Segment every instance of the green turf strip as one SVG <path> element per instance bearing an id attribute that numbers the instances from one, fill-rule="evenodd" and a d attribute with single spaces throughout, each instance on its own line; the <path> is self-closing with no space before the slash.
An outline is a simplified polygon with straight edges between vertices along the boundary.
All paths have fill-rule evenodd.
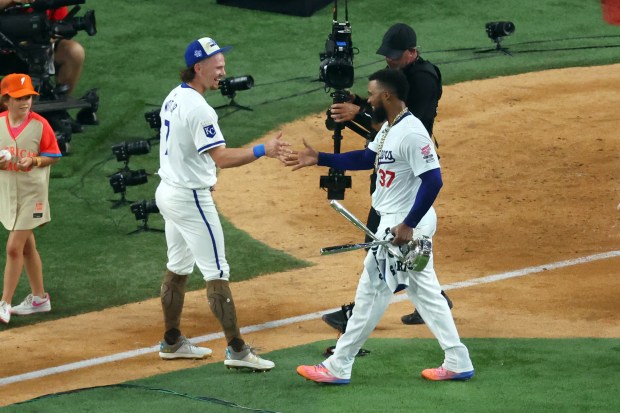
<path id="1" fill-rule="evenodd" d="M 114 412 L 128 411 L 139 412 L 199 411 L 222 412 L 242 411 L 241 407 L 259 410 L 286 412 L 521 412 L 612 412 L 620 411 L 620 399 L 616 396 L 620 379 L 620 339 L 466 339 L 477 373 L 470 382 L 430 382 L 419 377 L 422 369 L 439 365 L 443 355 L 434 339 L 371 339 L 364 345 L 372 354 L 356 359 L 351 384 L 344 386 L 319 385 L 301 378 L 294 370 L 298 364 L 317 364 L 323 360 L 321 352 L 334 341 L 325 341 L 274 352 L 264 355 L 276 363 L 276 368 L 268 373 L 254 373 L 226 370 L 221 362 L 127 383 L 140 388 L 101 388 L 41 399 L 7 407 L 7 411 L 16 412 L 43 411 L 52 413 L 81 411 Z M 164 363 L 153 355 L 153 363 Z M 180 365 L 191 362 L 174 361 Z"/>

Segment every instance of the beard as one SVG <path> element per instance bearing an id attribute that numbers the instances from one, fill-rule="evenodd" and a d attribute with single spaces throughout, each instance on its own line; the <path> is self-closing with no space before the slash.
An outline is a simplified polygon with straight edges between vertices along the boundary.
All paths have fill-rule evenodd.
<path id="1" fill-rule="evenodd" d="M 387 119 L 387 112 L 384 106 L 379 106 L 381 107 L 374 108 L 371 113 L 372 119 L 375 123 L 379 124 L 383 124 Z"/>

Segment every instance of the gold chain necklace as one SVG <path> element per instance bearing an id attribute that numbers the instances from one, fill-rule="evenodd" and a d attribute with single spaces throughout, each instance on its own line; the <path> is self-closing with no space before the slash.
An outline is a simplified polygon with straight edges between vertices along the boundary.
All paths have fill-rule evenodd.
<path id="1" fill-rule="evenodd" d="M 376 171 L 377 170 L 379 161 L 379 158 L 386 138 L 388 133 L 392 126 L 398 122 L 408 111 L 408 107 L 405 107 L 395 118 L 393 122 L 386 127 L 382 133 L 379 143 L 374 166 Z"/>

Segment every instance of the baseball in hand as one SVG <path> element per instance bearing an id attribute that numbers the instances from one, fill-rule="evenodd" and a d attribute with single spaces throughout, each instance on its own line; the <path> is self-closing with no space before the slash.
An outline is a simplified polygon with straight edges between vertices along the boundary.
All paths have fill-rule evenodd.
<path id="1" fill-rule="evenodd" d="M 9 161 L 10 161 L 12 157 L 10 152 L 7 150 L 0 150 L 0 159 L 1 159 L 8 162 Z"/>

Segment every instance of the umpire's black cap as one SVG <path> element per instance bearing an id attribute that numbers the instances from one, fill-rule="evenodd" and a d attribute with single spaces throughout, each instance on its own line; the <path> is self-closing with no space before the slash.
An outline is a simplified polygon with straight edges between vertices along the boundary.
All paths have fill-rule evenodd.
<path id="1" fill-rule="evenodd" d="M 391 59 L 398 59 L 404 51 L 416 47 L 416 42 L 417 40 L 415 31 L 409 25 L 402 23 L 397 23 L 390 27 L 385 34 L 381 45 L 376 53 L 387 57 Z"/>

